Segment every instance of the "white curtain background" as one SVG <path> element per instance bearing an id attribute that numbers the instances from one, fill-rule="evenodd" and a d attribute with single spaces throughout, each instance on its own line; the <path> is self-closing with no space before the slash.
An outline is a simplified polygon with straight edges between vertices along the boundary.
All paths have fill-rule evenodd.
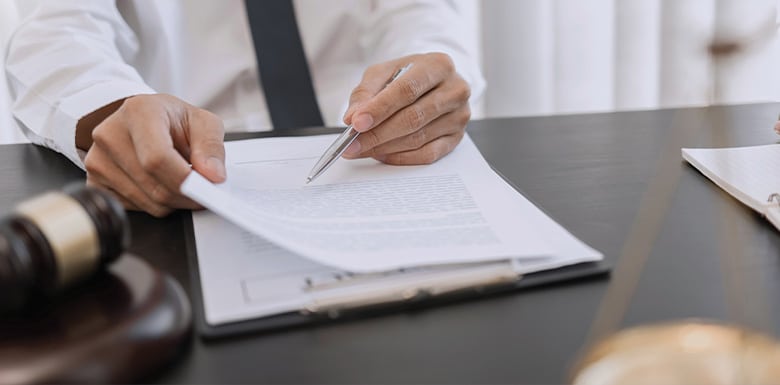
<path id="1" fill-rule="evenodd" d="M 478 6 L 484 69 L 489 86 L 484 101 L 486 117 L 588 112 L 779 100 L 780 94 L 776 17 L 777 0 L 484 0 L 470 6 Z M 714 42 L 741 42 L 741 48 L 734 53 L 713 57 L 707 48 Z"/>
<path id="2" fill-rule="evenodd" d="M 461 6 L 468 18 L 463 26 L 475 32 L 468 44 L 480 53 L 488 85 L 481 110 L 474 111 L 474 118 L 592 112 L 780 100 L 780 58 L 775 23 L 779 0 L 450 0 Z M 26 14 L 36 3 L 31 0 L 0 0 L 0 50 L 5 53 L 5 43 L 21 14 Z M 10 117 L 5 77 L 0 82 L 0 144 L 26 141 Z M 715 41 L 740 43 L 735 53 L 712 56 L 707 48 Z"/>

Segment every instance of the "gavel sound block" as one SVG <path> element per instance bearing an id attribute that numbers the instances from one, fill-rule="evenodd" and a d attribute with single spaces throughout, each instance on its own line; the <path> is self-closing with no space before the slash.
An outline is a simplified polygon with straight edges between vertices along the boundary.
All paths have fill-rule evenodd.
<path id="1" fill-rule="evenodd" d="M 129 242 L 129 224 L 123 208 L 109 192 L 82 186 L 67 188 L 62 192 L 49 192 L 20 203 L 13 212 L 0 218 L 0 384 L 95 382 L 125 382 L 142 380 L 172 360 L 190 334 L 191 315 L 188 299 L 176 281 L 155 269 L 139 258 L 123 252 Z"/>
<path id="2" fill-rule="evenodd" d="M 178 283 L 153 268 L 136 256 L 124 254 L 106 272 L 52 300 L 47 306 L 38 306 L 22 314 L 4 317 L 0 322 L 0 384 L 95 382 L 99 383 L 140 381 L 153 374 L 174 360 L 190 336 L 191 314 L 188 300 Z"/>

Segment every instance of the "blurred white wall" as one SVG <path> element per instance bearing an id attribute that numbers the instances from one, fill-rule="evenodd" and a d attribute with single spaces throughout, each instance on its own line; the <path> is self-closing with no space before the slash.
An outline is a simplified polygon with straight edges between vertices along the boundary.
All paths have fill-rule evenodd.
<path id="1" fill-rule="evenodd" d="M 777 0 L 478 0 L 484 67 L 488 84 L 485 100 L 486 117 L 569 113 L 764 101 L 780 100 L 780 85 L 776 20 Z M 708 52 L 708 46 L 714 41 L 742 41 L 741 50 L 731 55 L 715 58 Z"/>

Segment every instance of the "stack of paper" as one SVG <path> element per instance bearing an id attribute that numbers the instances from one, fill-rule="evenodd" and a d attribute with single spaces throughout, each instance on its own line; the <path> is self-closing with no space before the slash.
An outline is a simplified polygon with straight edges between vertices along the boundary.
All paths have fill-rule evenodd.
<path id="1" fill-rule="evenodd" d="M 322 176 L 310 185 L 305 184 L 306 175 L 321 153 L 335 138 L 331 135 L 310 137 L 274 138 L 226 143 L 228 183 L 213 185 L 194 171 L 182 185 L 183 192 L 212 211 L 193 214 L 197 250 L 207 318 L 210 325 L 298 310 L 315 301 L 338 295 L 354 295 L 390 287 L 440 279 L 460 279 L 508 266 L 515 272 L 525 273 L 601 259 L 603 255 L 578 240 L 517 192 L 492 170 L 468 137 L 449 155 L 434 164 L 425 166 L 388 166 L 371 159 L 338 161 Z"/>
<path id="2" fill-rule="evenodd" d="M 682 148 L 682 154 L 683 158 L 724 190 L 752 209 L 764 215 L 776 228 L 780 229 L 780 181 L 775 175 L 780 165 L 780 145 L 775 144 L 753 146 L 724 148 Z"/>

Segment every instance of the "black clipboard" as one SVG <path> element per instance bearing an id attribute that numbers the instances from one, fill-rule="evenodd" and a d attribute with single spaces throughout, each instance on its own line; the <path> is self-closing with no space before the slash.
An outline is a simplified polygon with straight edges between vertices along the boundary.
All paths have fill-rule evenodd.
<path id="1" fill-rule="evenodd" d="M 193 309 L 197 333 L 204 339 L 215 339 L 251 333 L 261 333 L 305 326 L 312 326 L 332 322 L 340 322 L 391 313 L 433 307 L 526 289 L 556 284 L 571 283 L 582 280 L 603 278 L 609 275 L 611 268 L 604 260 L 595 262 L 586 262 L 523 275 L 519 280 L 495 285 L 474 287 L 469 290 L 461 290 L 433 297 L 415 297 L 408 300 L 358 308 L 336 314 L 315 314 L 302 312 L 292 312 L 211 326 L 206 320 L 192 218 L 190 212 L 185 217 L 184 228 L 186 250 L 189 266 Z M 522 194 L 521 190 L 501 173 L 494 169 L 510 186 Z M 544 212 L 541 206 L 527 197 L 533 203 Z"/>

